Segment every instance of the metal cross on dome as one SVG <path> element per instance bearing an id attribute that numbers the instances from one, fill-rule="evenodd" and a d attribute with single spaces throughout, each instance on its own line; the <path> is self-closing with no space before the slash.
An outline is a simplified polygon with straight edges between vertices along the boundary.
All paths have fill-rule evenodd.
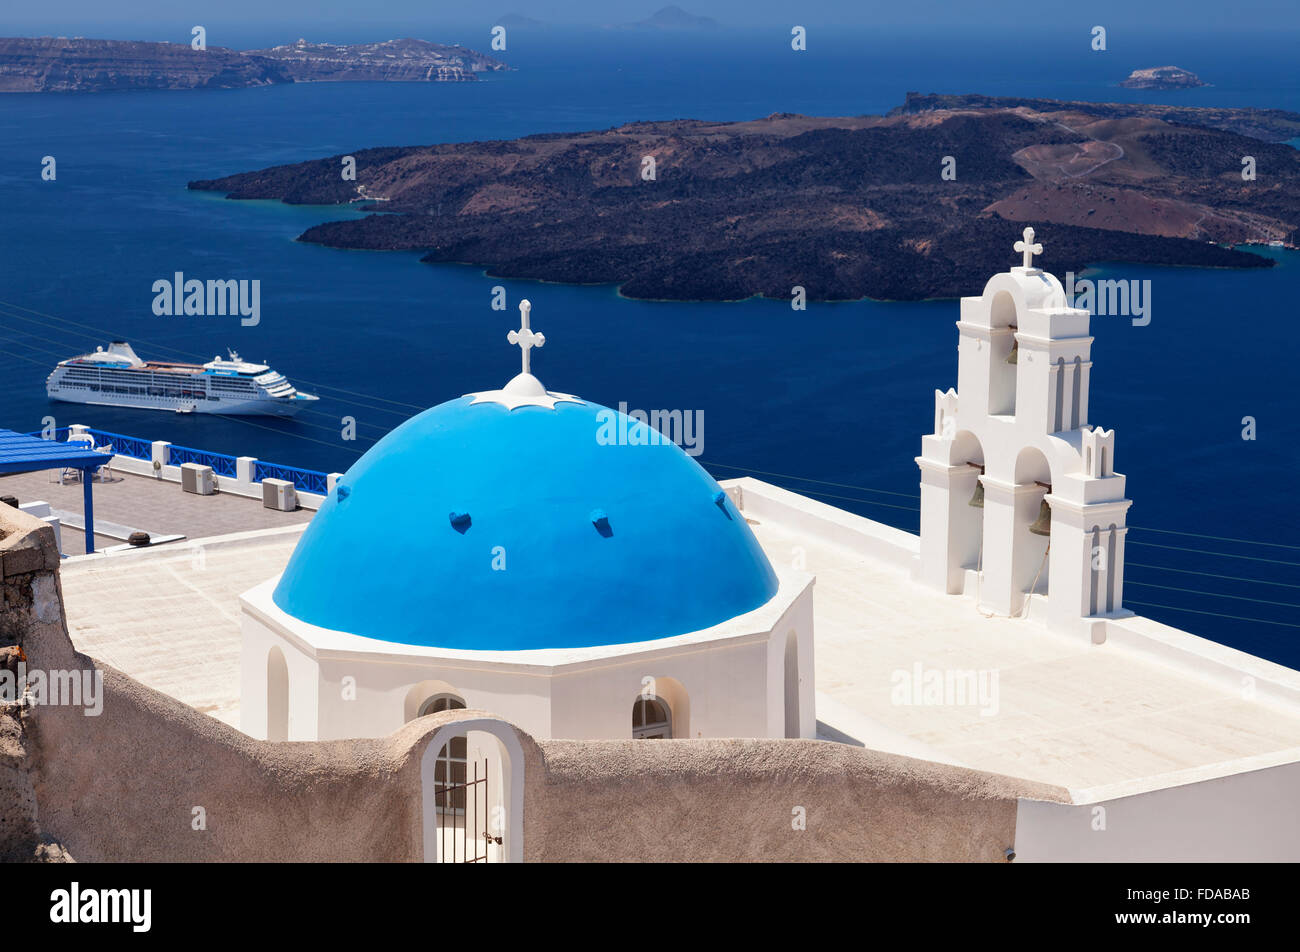
<path id="1" fill-rule="evenodd" d="M 1014 243 L 1013 250 L 1023 253 L 1023 268 L 1030 269 L 1034 267 L 1032 259 L 1034 255 L 1042 254 L 1043 248 L 1041 244 L 1034 244 L 1035 233 L 1033 227 L 1026 227 L 1023 232 L 1023 239 Z"/>
<path id="2" fill-rule="evenodd" d="M 508 332 L 508 341 L 519 346 L 522 351 L 522 374 L 530 374 L 530 348 L 543 346 L 545 342 L 544 334 L 532 331 L 529 326 L 530 302 L 525 299 L 520 301 L 519 306 L 521 317 L 521 328 Z"/>

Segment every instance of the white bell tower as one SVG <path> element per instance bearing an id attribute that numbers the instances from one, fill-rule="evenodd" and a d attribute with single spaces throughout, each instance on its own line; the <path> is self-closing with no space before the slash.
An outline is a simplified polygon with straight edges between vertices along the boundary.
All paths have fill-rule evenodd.
<path id="1" fill-rule="evenodd" d="M 1014 248 L 1023 254 L 1023 263 L 989 279 L 981 296 L 962 298 L 958 348 L 958 388 L 935 392 L 934 432 L 921 438 L 921 534 L 919 579 L 946 592 L 976 594 L 983 613 L 1020 617 L 1031 607 L 1031 594 L 1046 595 L 1046 619 L 1052 627 L 1069 630 L 1091 629 L 1088 618 L 1131 614 L 1122 609 L 1125 519 L 1131 501 L 1125 498 L 1125 476 L 1114 473 L 1114 432 L 1095 429 L 1088 423 L 1091 336 L 1088 310 L 1068 307 L 1060 281 L 1033 264 L 1032 257 L 1043 252 L 1029 227 Z"/>

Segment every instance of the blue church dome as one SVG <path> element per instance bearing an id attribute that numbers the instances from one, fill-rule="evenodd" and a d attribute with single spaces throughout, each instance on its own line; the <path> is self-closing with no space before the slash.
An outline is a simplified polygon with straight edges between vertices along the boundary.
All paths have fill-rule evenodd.
<path id="1" fill-rule="evenodd" d="M 590 647 L 661 639 L 715 625 L 764 605 L 777 591 L 776 575 L 745 520 L 713 480 L 691 457 L 647 425 L 604 407 L 548 393 L 525 371 L 503 391 L 463 397 L 426 410 L 390 432 L 346 472 L 306 529 L 272 595 L 280 609 L 307 623 L 389 642 L 454 649 L 501 650 Z M 518 381 L 534 384 L 540 399 L 515 401 L 510 395 Z"/>

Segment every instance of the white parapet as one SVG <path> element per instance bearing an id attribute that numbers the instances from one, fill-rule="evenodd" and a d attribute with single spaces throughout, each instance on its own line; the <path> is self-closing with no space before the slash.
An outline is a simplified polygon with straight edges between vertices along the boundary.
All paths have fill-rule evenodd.
<path id="1" fill-rule="evenodd" d="M 170 460 L 170 453 L 171 443 L 167 441 L 153 441 L 151 445 L 152 449 L 151 453 L 154 472 L 161 477 L 163 467 L 169 466 Z"/>

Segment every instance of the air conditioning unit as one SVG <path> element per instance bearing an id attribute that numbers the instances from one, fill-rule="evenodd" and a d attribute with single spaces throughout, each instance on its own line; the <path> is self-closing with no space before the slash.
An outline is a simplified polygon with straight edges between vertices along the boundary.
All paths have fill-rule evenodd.
<path id="1" fill-rule="evenodd" d="M 272 478 L 262 479 L 263 499 L 264 508 L 282 511 L 294 511 L 297 507 L 295 486 L 291 481 Z"/>
<path id="2" fill-rule="evenodd" d="M 210 466 L 193 463 L 185 463 L 180 466 L 181 476 L 181 484 L 183 491 L 196 494 L 207 495 L 213 494 L 215 490 L 213 472 Z"/>

